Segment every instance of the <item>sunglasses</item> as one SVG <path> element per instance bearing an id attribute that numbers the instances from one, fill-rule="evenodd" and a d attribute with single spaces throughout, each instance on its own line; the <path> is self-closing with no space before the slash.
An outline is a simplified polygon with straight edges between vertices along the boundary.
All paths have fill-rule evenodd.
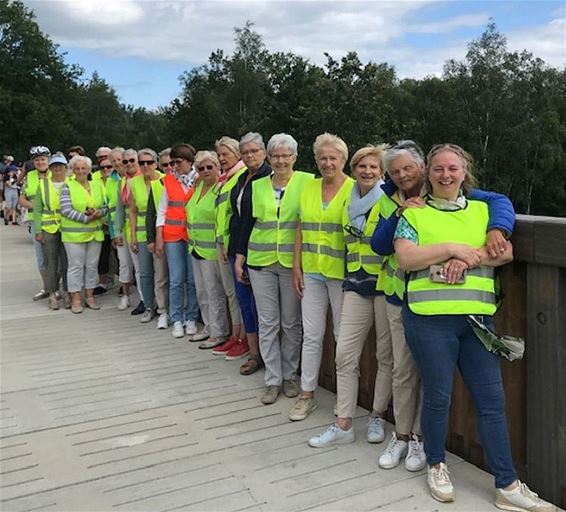
<path id="1" fill-rule="evenodd" d="M 132 164 L 136 162 L 136 160 L 135 158 L 132 158 L 128 159 L 123 159 L 122 162 L 123 165 L 127 165 L 128 163 Z"/>
<path id="2" fill-rule="evenodd" d="M 139 165 L 142 166 L 147 166 L 155 164 L 155 160 L 147 160 L 145 161 L 139 161 Z"/>
<path id="3" fill-rule="evenodd" d="M 171 162 L 162 163 L 161 166 L 162 168 L 169 167 L 174 167 L 175 163 L 171 161 Z"/>
<path id="4" fill-rule="evenodd" d="M 210 171 L 214 169 L 214 166 L 209 164 L 210 165 L 196 167 L 198 171 L 202 171 L 206 169 L 206 170 Z"/>
<path id="5" fill-rule="evenodd" d="M 112 169 L 113 166 L 111 165 L 104 165 L 106 166 L 102 166 L 98 167 L 102 170 L 105 170 Z"/>
<path id="6" fill-rule="evenodd" d="M 180 158 L 178 159 L 172 159 L 171 162 L 172 165 L 179 166 L 184 162 L 188 162 L 190 161 Z"/>

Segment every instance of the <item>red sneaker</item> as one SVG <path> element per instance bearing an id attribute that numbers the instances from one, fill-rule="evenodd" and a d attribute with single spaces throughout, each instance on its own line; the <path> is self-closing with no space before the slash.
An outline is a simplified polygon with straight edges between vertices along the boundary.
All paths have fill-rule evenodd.
<path id="1" fill-rule="evenodd" d="M 212 352 L 213 355 L 221 355 L 223 356 L 238 343 L 238 341 L 235 337 L 231 336 L 229 336 L 223 344 L 213 349 Z"/>
<path id="2" fill-rule="evenodd" d="M 247 356 L 250 352 L 249 347 L 247 341 L 239 339 L 235 345 L 225 354 L 225 360 L 236 360 Z"/>

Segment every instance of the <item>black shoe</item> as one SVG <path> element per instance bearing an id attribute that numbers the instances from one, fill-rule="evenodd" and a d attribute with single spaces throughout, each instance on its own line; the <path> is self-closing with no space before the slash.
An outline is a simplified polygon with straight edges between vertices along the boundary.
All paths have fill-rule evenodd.
<path id="1" fill-rule="evenodd" d="M 104 287 L 99 285 L 97 286 L 96 286 L 93 292 L 94 295 L 101 295 L 105 293 L 107 293 L 108 290 Z"/>
<path id="2" fill-rule="evenodd" d="M 4 225 L 9 225 L 9 223 L 8 219 L 5 218 L 4 221 Z"/>
<path id="3" fill-rule="evenodd" d="M 11 224 L 18 226 L 16 225 L 19 225 L 19 223 L 15 221 Z"/>
<path id="4" fill-rule="evenodd" d="M 0 218 L 4 218 L 5 216 L 3 208 L 1 211 L 0 209 Z"/>
<path id="5" fill-rule="evenodd" d="M 143 302 L 141 301 L 140 301 L 134 310 L 131 311 L 131 315 L 139 315 L 144 313 L 145 311 L 145 306 Z"/>

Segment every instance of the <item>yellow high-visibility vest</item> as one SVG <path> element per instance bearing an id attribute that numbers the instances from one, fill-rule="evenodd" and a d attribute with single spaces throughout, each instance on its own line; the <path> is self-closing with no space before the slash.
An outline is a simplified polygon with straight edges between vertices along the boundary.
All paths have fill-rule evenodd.
<path id="1" fill-rule="evenodd" d="M 132 178 L 130 182 L 130 188 L 137 210 L 136 221 L 136 237 L 138 242 L 147 242 L 147 234 L 145 222 L 145 218 L 147 213 L 147 206 L 149 198 L 149 192 L 151 188 L 146 186 L 144 175 L 139 175 Z M 150 181 L 160 181 L 163 174 L 159 172 L 159 178 Z M 130 226 L 130 231 L 128 235 L 131 241 L 131 223 Z"/>
<path id="2" fill-rule="evenodd" d="M 375 253 L 371 248 L 371 238 L 376 227 L 379 216 L 379 201 L 377 201 L 371 210 L 365 224 L 362 237 L 356 236 L 350 226 L 350 221 L 348 213 L 348 207 L 351 203 L 351 194 L 345 205 L 343 212 L 343 218 L 344 234 L 346 242 L 346 257 L 347 269 L 349 273 L 357 272 L 362 267 L 369 275 L 378 276 L 381 270 L 383 261 L 383 257 Z"/>
<path id="3" fill-rule="evenodd" d="M 287 268 L 292 268 L 293 262 L 294 244 L 300 204 L 301 192 L 306 184 L 314 179 L 314 175 L 300 171 L 294 171 L 286 187 L 279 208 L 276 204 L 271 176 L 266 176 L 252 183 L 252 215 L 257 219 L 250 236 L 247 255 L 247 264 L 254 266 L 267 266 L 277 262 Z"/>
<path id="4" fill-rule="evenodd" d="M 302 268 L 304 273 L 318 273 L 328 278 L 337 279 L 343 279 L 345 272 L 345 241 L 342 223 L 343 210 L 345 203 L 350 195 L 354 182 L 352 178 L 347 178 L 327 207 L 323 210 L 322 199 L 322 179 L 316 179 L 307 183 L 301 196 L 300 207 L 300 216 L 302 236 Z"/>
<path id="5" fill-rule="evenodd" d="M 229 244 L 229 230 L 230 220 L 233 213 L 230 201 L 230 193 L 236 184 L 239 178 L 248 168 L 244 167 L 238 171 L 228 180 L 223 184 L 219 190 L 216 205 L 216 240 L 217 244 L 223 244 L 227 251 Z"/>
<path id="6" fill-rule="evenodd" d="M 187 223 L 189 231 L 189 250 L 195 249 L 198 254 L 203 258 L 207 260 L 217 260 L 215 223 L 216 215 L 216 186 L 210 188 L 202 198 L 200 197 L 204 184 L 201 180 L 186 206 L 187 216 Z"/>
<path id="7" fill-rule="evenodd" d="M 85 212 L 87 208 L 101 209 L 105 203 L 105 195 L 104 186 L 101 180 L 90 181 L 90 193 L 80 184 L 75 180 L 69 180 L 67 184 L 69 191 L 73 209 L 79 212 Z M 62 215 L 61 224 L 62 241 L 73 243 L 85 243 L 93 240 L 102 242 L 104 239 L 104 234 L 102 229 L 103 219 L 99 218 L 86 224 L 72 220 Z"/>
<path id="8" fill-rule="evenodd" d="M 497 308 L 494 275 L 494 268 L 486 266 L 480 266 L 467 271 L 465 283 L 452 285 L 434 282 L 429 277 L 429 269 L 411 272 L 407 286 L 407 300 L 409 308 L 413 313 L 423 315 L 455 315 L 466 314 L 493 315 Z M 402 214 L 417 233 L 419 246 L 424 246 L 442 243 L 463 243 L 475 248 L 482 248 L 486 242 L 486 231 L 489 220 L 488 205 L 482 201 L 467 200 L 467 207 L 457 211 L 442 211 L 429 206 L 422 208 L 409 208 Z"/>
<path id="9" fill-rule="evenodd" d="M 60 230 L 61 222 L 60 197 L 60 190 L 56 189 L 51 178 L 43 178 L 39 184 L 39 190 L 41 194 L 43 208 L 40 213 L 41 217 L 41 230 L 51 234 L 53 234 Z M 67 178 L 64 183 L 68 183 Z"/>

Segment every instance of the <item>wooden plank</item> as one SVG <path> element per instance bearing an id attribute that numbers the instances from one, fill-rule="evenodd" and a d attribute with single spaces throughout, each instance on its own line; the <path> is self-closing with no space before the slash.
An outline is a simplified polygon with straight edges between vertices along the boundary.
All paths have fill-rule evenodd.
<path id="1" fill-rule="evenodd" d="M 527 445 L 526 449 L 528 482 L 544 498 L 565 507 L 566 483 L 566 402 L 563 391 L 566 387 L 566 270 L 545 265 L 529 264 L 528 270 L 527 335 Z"/>

